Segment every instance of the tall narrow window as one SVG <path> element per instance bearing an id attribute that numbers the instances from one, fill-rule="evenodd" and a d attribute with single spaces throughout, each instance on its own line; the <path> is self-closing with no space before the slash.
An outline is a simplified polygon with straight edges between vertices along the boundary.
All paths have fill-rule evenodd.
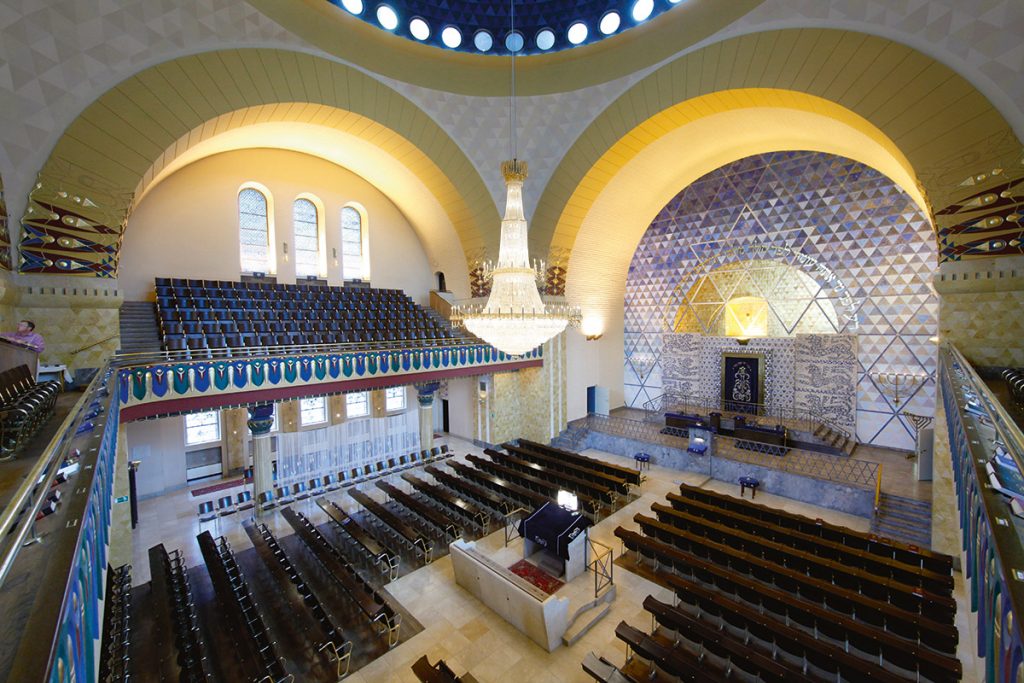
<path id="1" fill-rule="evenodd" d="M 300 425 L 304 426 L 327 423 L 326 402 L 326 397 L 315 397 L 300 400 Z"/>
<path id="2" fill-rule="evenodd" d="M 294 200 L 293 207 L 294 237 L 294 253 L 296 276 L 300 278 L 304 277 L 321 275 L 320 268 L 318 221 L 317 209 L 313 202 L 304 198 Z"/>
<path id="3" fill-rule="evenodd" d="M 406 387 L 394 387 L 386 389 L 385 400 L 385 408 L 388 412 L 400 410 L 404 410 L 406 406 Z"/>
<path id="4" fill-rule="evenodd" d="M 363 254 L 363 232 L 362 217 L 357 209 L 347 206 L 341 209 L 343 261 L 343 277 L 347 280 L 357 280 L 364 279 Z"/>
<path id="5" fill-rule="evenodd" d="M 186 433 L 185 440 L 186 446 L 219 441 L 220 437 L 220 416 L 219 411 L 210 411 L 208 412 L 190 414 L 185 416 L 185 427 Z"/>
<path id="6" fill-rule="evenodd" d="M 360 417 L 369 415 L 368 393 L 364 392 L 346 394 L 346 414 L 348 418 Z"/>
<path id="7" fill-rule="evenodd" d="M 270 272 L 268 206 L 267 197 L 257 189 L 246 187 L 239 192 L 238 197 L 240 242 L 241 271 L 246 273 L 257 272 Z"/>

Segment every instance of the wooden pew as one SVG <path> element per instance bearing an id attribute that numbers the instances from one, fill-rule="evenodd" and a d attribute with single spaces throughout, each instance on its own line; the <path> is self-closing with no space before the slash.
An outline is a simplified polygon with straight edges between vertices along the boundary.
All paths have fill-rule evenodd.
<path id="1" fill-rule="evenodd" d="M 232 635 L 246 634 L 234 640 L 235 652 L 240 658 L 248 680 L 258 680 L 268 676 L 276 682 L 289 675 L 276 651 L 275 647 L 257 606 L 252 599 L 245 580 L 224 543 L 215 541 L 208 530 L 197 537 L 202 554 L 214 588 L 221 614 L 225 615 Z"/>
<path id="2" fill-rule="evenodd" d="M 635 654 L 649 661 L 656 670 L 649 673 L 645 672 L 640 680 L 668 681 L 673 679 L 666 677 L 665 674 L 687 683 L 707 683 L 711 681 L 725 681 L 724 672 L 711 667 L 708 663 L 699 661 L 695 656 L 681 649 L 676 649 L 658 642 L 650 636 L 622 621 L 616 628 L 615 632 L 617 637 L 628 645 Z"/>
<path id="3" fill-rule="evenodd" d="M 377 481 L 376 486 L 380 490 L 424 520 L 441 530 L 445 535 L 453 540 L 461 536 L 461 531 L 456 525 L 454 520 L 446 514 L 431 506 L 385 481 Z"/>
<path id="4" fill-rule="evenodd" d="M 493 491 L 463 478 L 455 476 L 433 465 L 428 465 L 424 470 L 430 474 L 440 483 L 506 515 L 511 511 L 512 507 L 507 500 Z"/>
<path id="5" fill-rule="evenodd" d="M 504 444 L 503 448 L 510 453 L 524 460 L 534 462 L 543 466 L 573 475 L 595 483 L 599 483 L 615 491 L 624 495 L 628 493 L 628 483 L 624 477 L 613 475 L 594 468 L 558 458 L 549 454 L 514 446 L 510 444 Z"/>
<path id="6" fill-rule="evenodd" d="M 514 469 L 474 455 L 468 455 L 467 460 L 480 469 L 537 491 L 553 500 L 557 500 L 558 493 L 564 488 L 560 485 L 546 478 L 519 472 Z M 591 515 L 596 515 L 602 505 L 601 501 L 581 492 L 576 493 L 582 511 Z"/>
<path id="7" fill-rule="evenodd" d="M 859 532 L 837 525 L 772 508 L 743 499 L 733 497 L 680 483 L 679 488 L 682 497 L 695 499 L 710 504 L 728 508 L 736 512 L 787 528 L 793 528 L 808 534 L 829 539 L 847 546 L 886 556 L 901 562 L 921 567 L 940 574 L 952 575 L 952 556 L 882 538 L 871 534 Z"/>
<path id="8" fill-rule="evenodd" d="M 851 638 L 845 647 L 818 638 L 816 634 L 843 636 L 842 632 L 837 633 L 828 618 L 800 623 L 803 628 L 795 627 L 779 618 L 710 589 L 699 583 L 669 574 L 664 577 L 679 599 L 691 605 L 702 614 L 717 615 L 735 629 L 741 629 L 750 636 L 753 644 L 761 643 L 769 648 L 774 645 L 792 653 L 797 648 L 784 646 L 780 641 L 784 639 L 805 650 L 804 657 L 810 662 L 813 651 L 825 657 L 818 662 L 829 664 L 821 667 L 839 674 L 843 680 L 876 680 L 891 683 L 917 680 L 917 673 L 937 683 L 954 683 L 960 680 L 962 675 L 960 663 L 955 657 L 949 657 L 915 647 L 908 647 L 907 642 L 894 642 L 879 638 Z M 891 671 L 893 666 L 910 673 L 906 674 Z M 686 622 L 683 628 L 692 628 L 692 623 Z M 818 626 L 825 627 L 824 631 L 817 630 Z"/>
<path id="9" fill-rule="evenodd" d="M 889 557 L 846 546 L 838 542 L 804 533 L 795 529 L 782 527 L 720 507 L 669 493 L 668 498 L 673 509 L 737 529 L 748 531 L 759 537 L 789 545 L 870 571 L 876 575 L 885 576 L 908 584 L 919 585 L 926 590 L 942 594 L 952 594 L 954 583 L 952 576 L 940 574 L 921 567 L 900 562 Z"/>
<path id="10" fill-rule="evenodd" d="M 673 590 L 681 600 L 689 600 L 691 595 L 697 594 L 693 586 L 699 586 L 709 595 L 719 595 L 742 605 L 751 612 L 783 620 L 787 623 L 803 626 L 805 630 L 824 635 L 843 644 L 843 648 L 850 652 L 851 647 L 862 652 L 871 653 L 873 658 L 885 654 L 890 657 L 903 660 L 908 655 L 918 662 L 913 668 L 937 672 L 943 678 L 953 675 L 960 677 L 961 667 L 955 656 L 955 645 L 945 653 L 935 649 L 936 642 L 911 640 L 890 632 L 879 626 L 821 607 L 788 593 L 762 584 L 756 585 L 740 576 L 735 581 L 709 582 L 702 581 L 696 582 L 673 573 L 659 571 L 655 573 L 658 583 Z M 708 591 L 708 585 L 713 585 L 718 591 Z"/>
<path id="11" fill-rule="evenodd" d="M 544 454 L 549 454 L 555 457 L 616 476 L 621 477 L 631 484 L 639 486 L 641 482 L 640 472 L 632 468 L 620 466 L 600 459 L 588 457 L 581 454 L 523 439 L 518 439 L 518 447 Z"/>
<path id="12" fill-rule="evenodd" d="M 371 534 L 334 502 L 322 497 L 316 500 L 318 505 L 338 527 L 360 547 L 362 551 L 380 570 L 383 576 L 388 580 L 394 580 L 397 576 L 401 557 L 384 546 Z"/>
<path id="13" fill-rule="evenodd" d="M 263 562 L 276 579 L 276 586 L 287 586 L 276 593 L 277 598 L 284 601 L 289 608 L 289 623 L 297 618 L 299 613 L 306 612 L 317 625 L 322 640 L 313 644 L 316 651 L 325 654 L 327 661 L 335 665 L 339 680 L 348 673 L 353 642 L 346 638 L 338 620 L 328 612 L 310 584 L 304 578 L 266 525 L 246 521 L 243 525 L 254 547 Z"/>
<path id="14" fill-rule="evenodd" d="M 955 626 L 937 622 L 921 615 L 901 609 L 887 602 L 872 599 L 853 590 L 843 588 L 746 554 L 709 559 L 687 552 L 667 543 L 618 527 L 615 532 L 627 549 L 652 558 L 656 564 L 671 567 L 678 573 L 684 572 L 703 581 L 707 580 L 728 590 L 733 583 L 745 590 L 750 590 L 764 594 L 769 587 L 832 611 L 837 614 L 846 615 L 877 628 L 883 628 L 907 640 L 934 643 L 933 647 L 955 652 L 957 637 Z"/>
<path id="15" fill-rule="evenodd" d="M 477 683 L 475 678 L 467 673 L 460 677 L 455 674 L 442 658 L 435 665 L 431 665 L 425 654 L 412 664 L 411 668 L 414 674 L 421 683 Z"/>
<path id="16" fill-rule="evenodd" d="M 952 598 L 933 594 L 889 580 L 873 576 L 869 573 L 834 562 L 796 551 L 786 552 L 785 548 L 770 548 L 768 542 L 758 543 L 752 539 L 742 539 L 736 535 L 715 534 L 707 536 L 667 524 L 638 513 L 633 518 L 645 533 L 672 544 L 684 550 L 690 550 L 696 546 L 706 551 L 721 553 L 744 553 L 828 582 L 933 618 L 946 623 L 953 623 L 957 604 Z M 714 531 L 725 531 L 721 528 Z"/>
<path id="17" fill-rule="evenodd" d="M 657 623 L 698 646 L 702 650 L 712 652 L 721 659 L 727 659 L 733 667 L 763 681 L 814 681 L 812 677 L 805 675 L 803 671 L 787 663 L 775 660 L 769 653 L 758 652 L 750 642 L 742 642 L 725 631 L 675 609 L 672 605 L 665 604 L 657 600 L 652 596 L 648 596 L 643 603 L 644 608 L 653 615 Z M 897 683 L 900 679 L 882 679 L 892 683 Z"/>
<path id="18" fill-rule="evenodd" d="M 332 575 L 371 623 L 377 625 L 382 634 L 387 634 L 389 646 L 394 646 L 398 642 L 401 617 L 388 602 L 384 596 L 380 594 L 366 581 L 302 514 L 289 507 L 282 509 L 282 515 L 295 530 L 304 543 L 313 551 L 314 555 Z"/>
<path id="19" fill-rule="evenodd" d="M 405 473 L 400 476 L 413 487 L 449 509 L 467 518 L 474 524 L 484 530 L 490 517 L 489 513 L 478 505 L 462 498 L 437 485 L 431 484 L 409 473 Z"/>
<path id="20" fill-rule="evenodd" d="M 551 480 L 556 483 L 562 488 L 577 494 L 581 494 L 611 505 L 615 502 L 614 488 L 601 484 L 536 463 L 511 455 L 485 448 L 484 452 L 494 462 L 524 473 Z"/>
<path id="21" fill-rule="evenodd" d="M 515 500 L 529 508 L 536 508 L 554 499 L 508 480 L 458 462 L 450 461 L 446 463 L 462 476 L 499 493 Z"/>
<path id="22" fill-rule="evenodd" d="M 433 546 L 431 540 L 383 505 L 364 492 L 357 488 L 348 490 L 349 495 L 362 505 L 368 512 L 381 521 L 411 548 L 419 552 L 427 564 L 431 561 Z"/>

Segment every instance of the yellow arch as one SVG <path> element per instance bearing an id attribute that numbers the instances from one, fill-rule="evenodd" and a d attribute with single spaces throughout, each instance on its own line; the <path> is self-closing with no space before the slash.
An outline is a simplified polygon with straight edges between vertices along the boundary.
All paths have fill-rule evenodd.
<path id="1" fill-rule="evenodd" d="M 374 146 L 408 170 L 442 207 L 466 253 L 496 248 L 497 236 L 485 234 L 478 227 L 497 224 L 499 216 L 489 193 L 472 164 L 453 141 L 429 116 L 400 94 L 355 69 L 311 55 L 273 49 L 256 48 L 210 52 L 180 58 L 149 68 L 115 86 L 82 112 L 56 144 L 31 193 L 25 217 L 26 232 L 21 245 L 23 270 L 38 272 L 80 272 L 96 275 L 115 274 L 122 229 L 135 202 L 174 161 L 198 146 L 232 130 L 263 123 L 301 122 L 336 130 Z M 50 227 L 60 230 L 65 240 L 54 239 Z"/>
<path id="2" fill-rule="evenodd" d="M 532 223 L 531 248 L 541 253 L 550 250 L 554 261 L 574 247 L 581 224 L 609 180 L 640 152 L 674 130 L 714 114 L 760 107 L 782 107 L 829 117 L 872 140 L 891 157 L 889 167 L 902 169 L 905 179 L 894 178 L 928 207 L 943 206 L 958 193 L 960 183 L 981 169 L 988 170 L 1001 159 L 1011 158 L 1022 146 L 1001 114 L 968 81 L 926 55 L 886 39 L 853 32 L 827 29 L 792 29 L 753 34 L 717 43 L 674 60 L 637 83 L 597 117 L 564 156 L 540 200 Z M 756 151 L 736 148 L 730 161 Z"/>

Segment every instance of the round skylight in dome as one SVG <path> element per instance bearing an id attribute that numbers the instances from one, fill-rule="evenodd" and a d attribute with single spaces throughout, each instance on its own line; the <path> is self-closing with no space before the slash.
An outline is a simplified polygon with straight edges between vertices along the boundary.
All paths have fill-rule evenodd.
<path id="1" fill-rule="evenodd" d="M 452 26 L 448 26 L 442 30 L 441 37 L 442 42 L 446 47 L 454 49 L 460 46 L 462 42 L 462 33 L 456 28 Z"/>
<path id="2" fill-rule="evenodd" d="M 636 21 L 644 21 L 650 16 L 653 10 L 654 6 L 653 0 L 637 0 L 633 6 L 631 12 L 632 18 Z"/>
<path id="3" fill-rule="evenodd" d="M 588 35 L 588 29 L 585 23 L 581 22 L 576 22 L 569 26 L 567 33 L 567 37 L 570 43 L 574 45 L 578 45 L 585 41 Z"/>
<path id="4" fill-rule="evenodd" d="M 617 11 L 608 11 L 602 18 L 599 25 L 599 29 L 604 35 L 609 35 L 617 31 L 621 23 L 621 17 Z"/>
<path id="5" fill-rule="evenodd" d="M 479 30 L 474 36 L 474 46 L 481 52 L 486 52 L 490 50 L 493 45 L 493 38 L 486 30 Z"/>
<path id="6" fill-rule="evenodd" d="M 379 24 L 386 30 L 393 30 L 397 28 L 399 22 L 397 13 L 393 8 L 387 5 L 381 5 L 377 7 L 376 16 Z"/>
<path id="7" fill-rule="evenodd" d="M 428 23 L 421 18 L 417 17 L 411 20 L 409 26 L 410 33 L 418 40 L 426 40 L 430 35 L 430 29 Z"/>
<path id="8" fill-rule="evenodd" d="M 672 11 L 677 5 L 711 4 L 712 0 L 570 0 L 532 0 L 528 2 L 501 0 L 372 0 L 322 0 L 330 3 L 340 21 L 350 21 L 353 17 L 411 41 L 447 50 L 499 56 L 540 54 L 563 50 L 617 36 L 638 25 L 656 20 L 661 14 Z M 509 37 L 512 28 L 519 38 Z M 510 14 L 514 9 L 514 23 Z"/>
<path id="9" fill-rule="evenodd" d="M 536 35 L 535 40 L 537 48 L 543 51 L 549 50 L 555 45 L 555 33 L 550 29 L 546 28 L 539 31 Z"/>
<path id="10" fill-rule="evenodd" d="M 508 33 L 506 36 L 505 43 L 506 50 L 511 53 L 515 53 L 519 52 L 523 49 L 525 42 L 523 36 L 517 31 Z"/>

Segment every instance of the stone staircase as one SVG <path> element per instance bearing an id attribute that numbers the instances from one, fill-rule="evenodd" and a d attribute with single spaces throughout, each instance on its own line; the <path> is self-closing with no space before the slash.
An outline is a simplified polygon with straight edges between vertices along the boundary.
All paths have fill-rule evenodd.
<path id="1" fill-rule="evenodd" d="M 857 445 L 857 441 L 844 433 L 834 429 L 830 426 L 819 422 L 812 435 L 828 446 L 844 453 L 848 456 L 852 454 Z"/>
<path id="2" fill-rule="evenodd" d="M 931 547 L 931 533 L 932 507 L 930 501 L 923 501 L 882 493 L 880 499 L 878 511 L 872 521 L 870 533 L 927 548 Z"/>
<path id="3" fill-rule="evenodd" d="M 551 446 L 565 450 L 577 452 L 583 447 L 588 431 L 586 427 L 578 427 L 570 424 L 567 429 L 562 432 L 550 442 Z"/>
<path id="4" fill-rule="evenodd" d="M 158 351 L 162 349 L 155 304 L 150 302 L 129 302 L 125 301 L 120 308 L 120 351 L 126 353 L 133 353 L 153 351 Z"/>

